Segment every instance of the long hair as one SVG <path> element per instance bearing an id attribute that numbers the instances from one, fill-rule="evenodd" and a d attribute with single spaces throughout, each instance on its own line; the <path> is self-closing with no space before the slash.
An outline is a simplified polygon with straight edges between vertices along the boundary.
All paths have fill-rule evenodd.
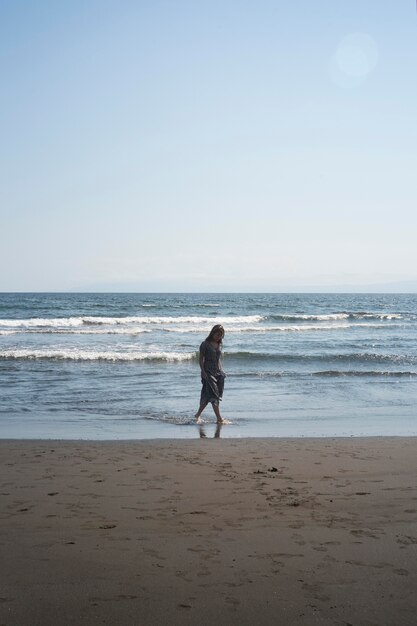
<path id="1" fill-rule="evenodd" d="M 212 341 L 216 332 L 219 331 L 222 333 L 222 336 L 219 343 L 222 344 L 225 331 L 224 330 L 223 326 L 219 324 L 218 324 L 214 326 L 213 327 L 210 332 L 206 339 L 208 342 Z"/>

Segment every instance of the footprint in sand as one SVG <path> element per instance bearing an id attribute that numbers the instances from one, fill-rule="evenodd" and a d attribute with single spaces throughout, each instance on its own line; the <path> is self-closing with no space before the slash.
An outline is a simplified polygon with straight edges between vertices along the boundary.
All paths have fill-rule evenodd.
<path id="1" fill-rule="evenodd" d="M 112 529 L 116 527 L 116 524 L 104 524 L 98 527 L 101 529 Z"/>

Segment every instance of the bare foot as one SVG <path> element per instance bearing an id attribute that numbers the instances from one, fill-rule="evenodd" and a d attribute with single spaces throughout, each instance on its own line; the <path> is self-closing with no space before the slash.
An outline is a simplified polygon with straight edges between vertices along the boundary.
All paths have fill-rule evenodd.
<path id="1" fill-rule="evenodd" d="M 200 415 L 196 414 L 195 415 L 196 422 L 197 424 L 201 423 L 202 420 L 201 419 Z"/>

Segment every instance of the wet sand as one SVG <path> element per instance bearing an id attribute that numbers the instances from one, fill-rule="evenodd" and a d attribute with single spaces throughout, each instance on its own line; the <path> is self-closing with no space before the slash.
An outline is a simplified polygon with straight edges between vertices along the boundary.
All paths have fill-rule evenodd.
<path id="1" fill-rule="evenodd" d="M 78 626 L 94 624 L 121 626 L 179 624 L 201 625 L 224 624 L 414 626 L 417 621 L 417 438 L 342 439 L 217 439 L 120 442 L 0 441 L 1 466 L 0 489 L 0 553 L 1 559 L 0 624 L 10 626 Z"/>

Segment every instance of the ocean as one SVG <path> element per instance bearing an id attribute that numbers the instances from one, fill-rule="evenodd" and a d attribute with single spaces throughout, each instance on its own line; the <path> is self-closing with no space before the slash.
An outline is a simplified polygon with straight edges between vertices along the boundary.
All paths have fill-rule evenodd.
<path id="1" fill-rule="evenodd" d="M 1 293 L 0 298 L 0 438 L 94 439 L 99 440 L 216 437 L 304 437 L 417 435 L 417 294 L 322 294 L 50 293 Z M 198 407 L 201 385 L 198 362 L 198 347 L 216 322 L 225 325 L 223 365 L 227 375 L 221 413 L 231 422 L 217 429 L 211 406 L 205 409 L 202 426 L 195 425 L 193 417 Z"/>

